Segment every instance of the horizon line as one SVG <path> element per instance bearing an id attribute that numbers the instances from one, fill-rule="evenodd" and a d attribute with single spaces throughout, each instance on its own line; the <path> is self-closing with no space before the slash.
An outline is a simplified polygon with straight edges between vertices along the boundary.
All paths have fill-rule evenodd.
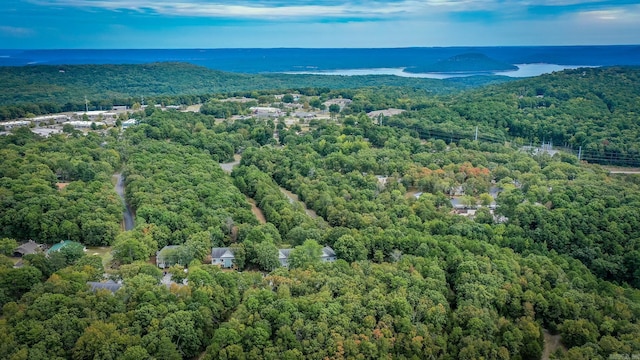
<path id="1" fill-rule="evenodd" d="M 464 48 L 530 48 L 549 47 L 553 48 L 582 47 L 629 47 L 640 46 L 640 43 L 636 44 L 596 44 L 586 45 L 582 44 L 564 45 L 469 45 L 433 46 L 412 46 L 390 47 L 289 47 L 285 46 L 281 47 L 223 47 L 217 48 L 213 47 L 173 48 L 0 48 L 0 50 L 11 51 L 69 51 L 73 50 L 96 51 L 127 50 L 361 50 L 394 49 L 398 50 L 407 49 L 441 49 Z"/>

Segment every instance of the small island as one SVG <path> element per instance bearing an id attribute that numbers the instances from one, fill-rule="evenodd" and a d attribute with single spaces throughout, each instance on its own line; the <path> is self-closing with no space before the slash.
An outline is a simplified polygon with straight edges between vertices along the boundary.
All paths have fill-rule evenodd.
<path id="1" fill-rule="evenodd" d="M 429 65 L 405 68 L 405 71 L 412 73 L 491 73 L 501 71 L 518 70 L 517 66 L 494 59 L 479 53 L 467 53 L 454 56 Z"/>

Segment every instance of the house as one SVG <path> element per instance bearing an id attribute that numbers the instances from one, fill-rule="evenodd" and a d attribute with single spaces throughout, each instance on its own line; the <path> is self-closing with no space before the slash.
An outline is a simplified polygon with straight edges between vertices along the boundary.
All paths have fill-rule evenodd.
<path id="1" fill-rule="evenodd" d="M 80 243 L 69 240 L 65 240 L 51 246 L 46 252 L 46 255 L 50 255 L 51 253 L 59 251 L 65 247 L 66 247 L 73 244 L 77 244 L 82 246 Z M 83 250 L 86 251 L 86 249 L 83 245 Z"/>
<path id="2" fill-rule="evenodd" d="M 328 100 L 323 103 L 327 109 L 332 105 L 338 105 L 340 108 L 341 112 L 344 108 L 352 103 L 352 99 L 339 98 L 335 98 L 337 99 L 332 99 Z"/>
<path id="3" fill-rule="evenodd" d="M 337 257 L 333 249 L 328 246 L 324 246 L 322 250 L 320 257 L 322 262 L 332 262 L 336 261 Z M 288 260 L 293 249 L 287 248 L 289 249 L 279 249 L 278 254 L 280 265 L 283 267 L 288 267 L 289 265 Z"/>
<path id="4" fill-rule="evenodd" d="M 177 264 L 181 264 L 180 257 L 179 249 L 180 245 L 170 245 L 162 248 L 160 251 L 156 252 L 156 265 L 160 268 L 164 269 Z"/>
<path id="5" fill-rule="evenodd" d="M 40 124 L 44 123 L 49 124 L 60 124 L 70 120 L 70 116 L 62 114 L 57 114 L 59 115 L 50 115 L 40 116 L 29 119 L 31 122 Z"/>
<path id="6" fill-rule="evenodd" d="M 250 111 L 251 110 L 253 115 L 260 118 L 269 117 L 279 117 L 283 115 L 281 110 L 277 108 L 271 107 L 250 107 Z"/>
<path id="7" fill-rule="evenodd" d="M 221 266 L 223 268 L 232 268 L 234 264 L 233 261 L 235 259 L 232 248 L 228 248 L 213 248 L 211 254 L 212 260 L 212 264 Z"/>
<path id="8" fill-rule="evenodd" d="M 366 115 L 373 119 L 377 119 L 379 116 L 388 117 L 389 117 L 400 114 L 406 111 L 407 110 L 400 109 L 390 108 L 388 109 L 373 111 L 370 112 Z"/>
<path id="9" fill-rule="evenodd" d="M 129 127 L 134 126 L 138 124 L 138 120 L 134 119 L 128 119 L 130 120 L 123 121 L 122 124 L 122 128 L 123 130 L 128 128 Z"/>
<path id="10" fill-rule="evenodd" d="M 21 121 L 23 120 L 18 121 L 0 122 L 0 126 L 4 127 L 5 130 L 10 130 L 14 128 L 21 127 L 29 126 L 31 123 L 30 121 Z"/>
<path id="11" fill-rule="evenodd" d="M 308 112 L 300 111 L 301 112 L 296 112 L 292 115 L 295 117 L 302 119 L 307 119 L 307 120 L 316 118 L 317 114 L 312 112 Z"/>
<path id="12" fill-rule="evenodd" d="M 278 255 L 280 264 L 282 267 L 288 267 L 289 263 L 288 264 L 288 260 L 290 253 L 293 249 L 280 249 L 277 251 L 279 251 Z"/>
<path id="13" fill-rule="evenodd" d="M 51 135 L 60 134 L 62 133 L 62 130 L 58 129 L 44 128 L 32 128 L 31 130 L 33 133 L 46 138 L 50 137 Z"/>
<path id="14" fill-rule="evenodd" d="M 87 284 L 91 287 L 91 291 L 95 292 L 101 289 L 104 289 L 109 291 L 112 293 L 114 293 L 122 287 L 122 284 L 117 283 L 111 280 L 104 282 L 87 282 Z"/>
<path id="15" fill-rule="evenodd" d="M 333 262 L 337 259 L 336 255 L 334 251 L 331 247 L 327 246 L 326 246 L 322 248 L 322 252 L 321 259 L 324 262 Z"/>
<path id="16" fill-rule="evenodd" d="M 42 245 L 37 243 L 32 240 L 29 240 L 28 242 L 21 245 L 14 250 L 14 252 L 13 256 L 16 257 L 21 257 L 25 255 L 34 254 L 35 254 L 42 251 Z"/>

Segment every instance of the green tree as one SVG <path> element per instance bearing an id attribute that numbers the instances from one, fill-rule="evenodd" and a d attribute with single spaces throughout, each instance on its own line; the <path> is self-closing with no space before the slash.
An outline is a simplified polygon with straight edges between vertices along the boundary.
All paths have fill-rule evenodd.
<path id="1" fill-rule="evenodd" d="M 290 268 L 306 268 L 312 265 L 320 263 L 320 258 L 322 254 L 322 246 L 318 244 L 315 240 L 307 240 L 301 245 L 296 247 L 291 251 L 288 259 L 288 263 Z"/>
<path id="2" fill-rule="evenodd" d="M 337 257 L 343 259 L 348 262 L 352 262 L 361 260 L 365 260 L 367 257 L 367 250 L 363 243 L 357 240 L 351 235 L 342 235 L 336 242 L 333 247 L 336 253 Z"/>
<path id="3" fill-rule="evenodd" d="M 262 270 L 267 271 L 271 271 L 275 269 L 280 265 L 278 255 L 278 249 L 273 242 L 269 241 L 265 241 L 254 245 L 255 253 L 255 257 L 252 261 Z"/>
<path id="4" fill-rule="evenodd" d="M 138 239 L 133 232 L 125 232 L 120 234 L 114 244 L 112 253 L 115 260 L 122 264 L 129 264 L 135 261 L 149 259 L 150 250 L 145 243 Z"/>
<path id="5" fill-rule="evenodd" d="M 245 268 L 247 259 L 247 252 L 245 247 L 244 244 L 239 243 L 235 243 L 230 246 L 232 250 L 234 256 L 233 263 L 238 270 L 242 270 Z"/>
<path id="6" fill-rule="evenodd" d="M 486 193 L 483 193 L 479 195 L 480 202 L 482 206 L 489 206 L 494 200 L 492 196 L 490 194 Z"/>
<path id="7" fill-rule="evenodd" d="M 294 98 L 292 94 L 286 94 L 282 97 L 282 101 L 285 103 L 292 103 L 294 102 Z"/>
<path id="8" fill-rule="evenodd" d="M 599 333 L 596 325 L 588 320 L 586 319 L 580 319 L 576 320 L 566 320 L 561 324 L 559 328 L 562 338 L 563 343 L 570 347 L 581 346 L 587 343 L 591 342 L 595 343 L 599 337 Z"/>
<path id="9" fill-rule="evenodd" d="M 79 243 L 73 242 L 61 248 L 58 252 L 60 254 L 65 258 L 66 265 L 70 265 L 75 263 L 85 255 L 84 246 Z"/>
<path id="10" fill-rule="evenodd" d="M 97 320 L 85 329 L 83 334 L 78 339 L 73 349 L 73 358 L 78 360 L 85 359 L 115 359 L 120 357 L 128 346 L 132 345 L 129 336 L 122 333 L 118 330 L 115 324 L 107 323 Z"/>
<path id="11" fill-rule="evenodd" d="M 0 254 L 7 256 L 13 256 L 13 254 L 14 250 L 18 247 L 18 243 L 14 239 L 8 238 L 3 238 L 1 239 L 0 240 Z"/>

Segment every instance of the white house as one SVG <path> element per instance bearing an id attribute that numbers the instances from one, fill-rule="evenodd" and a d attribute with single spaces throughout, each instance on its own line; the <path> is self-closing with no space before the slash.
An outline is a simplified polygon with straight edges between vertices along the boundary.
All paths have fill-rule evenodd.
<path id="1" fill-rule="evenodd" d="M 134 119 L 128 119 L 130 120 L 123 121 L 122 124 L 122 128 L 123 130 L 128 128 L 129 127 L 134 126 L 138 124 L 138 120 Z"/>
<path id="2" fill-rule="evenodd" d="M 212 260 L 212 264 L 220 266 L 223 268 L 233 268 L 233 261 L 235 257 L 231 248 L 224 247 L 226 248 L 213 248 L 211 254 Z"/>
<path id="3" fill-rule="evenodd" d="M 322 252 L 321 259 L 324 262 L 333 262 L 337 259 L 336 255 L 334 251 L 331 247 L 327 246 L 326 246 L 322 248 Z"/>

